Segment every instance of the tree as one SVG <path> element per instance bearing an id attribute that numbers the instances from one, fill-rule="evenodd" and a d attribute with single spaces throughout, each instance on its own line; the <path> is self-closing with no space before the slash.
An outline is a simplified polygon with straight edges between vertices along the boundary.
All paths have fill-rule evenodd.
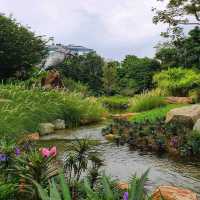
<path id="1" fill-rule="evenodd" d="M 200 27 L 196 27 L 190 31 L 187 37 L 186 37 L 181 40 L 176 40 L 172 42 L 168 45 L 164 44 L 158 47 L 157 50 L 155 58 L 161 61 L 162 67 L 164 68 L 173 67 L 177 67 L 179 66 L 187 68 L 195 68 L 200 69 Z"/>
<path id="2" fill-rule="evenodd" d="M 85 55 L 78 55 L 74 56 L 71 58 L 67 58 L 64 63 L 60 65 L 62 71 L 64 75 L 65 76 L 72 79 L 76 81 L 80 81 L 80 82 L 85 84 L 88 85 L 95 95 L 98 95 L 102 93 L 102 88 L 103 82 L 102 84 L 103 70 L 104 62 L 103 58 L 96 54 L 97 53 L 92 52 Z"/>
<path id="3" fill-rule="evenodd" d="M 117 89 L 117 69 L 119 65 L 119 63 L 115 61 L 110 61 L 112 62 L 105 63 L 104 67 L 103 68 L 103 79 L 102 77 L 104 92 L 108 95 L 114 95 L 116 93 Z"/>
<path id="4" fill-rule="evenodd" d="M 151 89 L 153 86 L 152 82 L 152 78 L 155 73 L 156 72 L 160 70 L 160 66 L 159 62 L 153 59 L 147 58 L 139 58 L 135 56 L 128 55 L 124 60 L 123 59 L 122 65 L 118 72 L 119 80 L 121 88 L 124 89 L 130 88 L 134 89 L 136 93 L 138 93 L 144 90 Z"/>
<path id="5" fill-rule="evenodd" d="M 41 36 L 37 36 L 27 28 L 18 23 L 14 19 L 1 15 L 0 16 L 0 78 L 5 79 L 17 75 L 21 77 L 23 71 L 25 74 L 32 66 L 38 64 L 47 53 L 45 45 L 46 41 L 42 40 Z"/>
<path id="6" fill-rule="evenodd" d="M 188 95 L 189 90 L 196 88 L 200 86 L 200 75 L 199 71 L 191 70 L 193 69 L 174 68 L 170 68 L 167 70 L 161 71 L 161 72 L 154 75 L 153 79 L 157 86 L 159 88 L 164 91 L 166 91 L 169 95 L 180 96 L 184 96 Z"/>
<path id="7" fill-rule="evenodd" d="M 182 26 L 185 25 L 195 25 L 199 26 L 200 24 L 200 1 L 198 0 L 156 0 L 159 1 L 164 1 L 168 4 L 166 4 L 166 8 L 162 10 L 156 9 L 158 8 L 153 8 L 153 10 L 156 14 L 153 18 L 153 22 L 156 24 L 161 23 L 168 24 L 169 26 L 166 32 L 161 34 L 165 37 L 169 37 L 170 36 L 174 39 L 178 37 L 178 38 L 182 36 Z"/>

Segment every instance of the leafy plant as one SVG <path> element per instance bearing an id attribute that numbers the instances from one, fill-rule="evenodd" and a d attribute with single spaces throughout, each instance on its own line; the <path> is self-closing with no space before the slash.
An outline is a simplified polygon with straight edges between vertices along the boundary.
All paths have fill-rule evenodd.
<path id="1" fill-rule="evenodd" d="M 153 79 L 159 89 L 166 91 L 169 95 L 179 96 L 183 96 L 188 95 L 189 90 L 193 89 L 199 86 L 200 85 L 199 78 L 200 80 L 200 75 L 198 71 L 195 71 L 191 69 L 186 69 L 182 68 L 178 67 L 180 68 L 170 68 L 161 72 L 156 74 Z"/>

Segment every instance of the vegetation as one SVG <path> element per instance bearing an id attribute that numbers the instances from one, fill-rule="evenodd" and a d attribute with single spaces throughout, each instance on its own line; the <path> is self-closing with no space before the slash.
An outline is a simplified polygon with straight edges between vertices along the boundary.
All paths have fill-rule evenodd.
<path id="1" fill-rule="evenodd" d="M 111 111 L 118 111 L 127 110 L 127 109 L 129 106 L 129 101 L 130 101 L 128 97 L 118 96 L 114 96 L 112 97 L 101 97 L 99 101 L 103 104 L 104 107 L 109 109 Z"/>
<path id="2" fill-rule="evenodd" d="M 102 76 L 103 72 L 104 60 L 100 56 L 95 53 L 88 53 L 90 54 L 82 55 L 77 55 L 67 59 L 65 61 L 60 67 L 64 76 L 68 78 L 70 78 L 76 81 L 79 81 L 84 84 L 88 85 L 89 89 L 91 89 L 95 95 L 101 94 L 102 92 Z"/>
<path id="3" fill-rule="evenodd" d="M 177 40 L 170 42 L 167 44 L 165 43 L 157 46 L 157 51 L 155 57 L 157 59 L 161 61 L 161 64 L 162 68 L 177 67 L 191 68 L 195 69 L 199 69 L 200 63 L 199 57 L 200 51 L 199 45 L 200 41 L 200 29 L 199 27 L 195 27 L 195 28 L 190 31 L 189 30 L 188 36 L 181 39 L 182 40 Z"/>
<path id="4" fill-rule="evenodd" d="M 39 123 L 44 122 L 50 122 L 58 118 L 65 119 L 66 123 L 68 127 L 75 126 L 79 124 L 84 121 L 91 122 L 96 122 L 100 120 L 105 111 L 99 103 L 95 99 L 91 97 L 85 98 L 77 93 L 69 93 L 65 91 L 52 90 L 48 91 L 36 88 L 32 89 L 27 89 L 22 85 L 0 85 L 0 95 L 1 99 L 5 99 L 5 101 L 1 101 L 0 114 L 0 125 L 1 123 L 0 131 L 1 135 L 4 134 L 13 134 L 11 135 L 36 131 Z"/>
<path id="5" fill-rule="evenodd" d="M 156 94 L 156 92 L 144 92 L 141 94 L 136 96 L 132 99 L 130 109 L 128 109 L 132 112 L 140 112 L 150 110 L 152 109 L 161 107 L 166 105 L 166 103 L 164 97 L 161 96 Z"/>
<path id="6" fill-rule="evenodd" d="M 115 200 L 120 199 L 124 196 L 130 199 L 137 199 L 142 200 L 147 199 L 144 187 L 147 179 L 148 171 L 146 171 L 140 178 L 133 176 L 128 190 L 117 188 L 117 182 L 104 175 L 101 175 L 98 170 L 102 162 L 97 155 L 90 151 L 89 141 L 85 140 L 81 141 L 76 140 L 66 152 L 67 156 L 64 162 L 64 171 L 62 170 L 63 166 L 58 167 L 56 160 L 57 151 L 55 146 L 53 154 L 47 154 L 47 148 L 42 148 L 38 151 L 37 147 L 32 143 L 25 142 L 20 145 L 16 146 L 16 143 L 12 142 L 12 143 L 8 140 L 2 140 L 4 143 L 4 148 L 0 147 L 1 156 L 0 159 L 0 168 L 4 168 L 0 176 L 1 183 L 0 187 L 2 200 L 12 198 L 13 200 L 18 199 L 42 200 L 48 199 L 57 200 L 61 199 L 65 200 L 76 199 L 91 199 L 104 200 L 111 199 Z M 87 177 L 82 175 L 86 171 L 90 171 Z M 8 156 L 8 151 L 12 152 L 12 156 Z M 92 161 L 92 168 L 90 168 L 89 161 Z M 7 158 L 2 160 L 2 154 Z M 9 161 L 11 165 L 5 165 Z M 93 172 L 95 168 L 96 173 Z M 62 173 L 58 174 L 60 170 Z"/>
<path id="7" fill-rule="evenodd" d="M 200 18 L 199 14 L 200 8 L 200 2 L 197 0 L 170 0 L 165 2 L 167 3 L 163 5 L 167 6 L 162 10 L 154 8 L 153 11 L 157 12 L 155 13 L 157 14 L 153 17 L 153 21 L 155 24 L 162 23 L 167 24 L 169 25 L 167 31 L 161 34 L 166 37 L 167 37 L 171 36 L 173 39 L 178 37 L 179 39 L 182 35 L 183 31 L 183 25 L 187 25 L 194 26 L 194 25 L 199 26 L 200 24 Z"/>
<path id="8" fill-rule="evenodd" d="M 162 71 L 154 76 L 154 81 L 161 90 L 165 90 L 169 95 L 180 96 L 184 96 L 188 95 L 189 90 L 199 87 L 199 72 L 191 69 L 175 68 L 170 68 L 170 69 Z"/>
<path id="9" fill-rule="evenodd" d="M 10 77 L 25 78 L 27 74 L 25 73 L 31 69 L 34 65 L 39 64 L 46 54 L 47 53 L 45 45 L 46 45 L 46 41 L 43 40 L 42 37 L 36 35 L 25 27 L 20 24 L 13 19 L 2 15 L 0 15 L 0 72 L 0 78 L 5 79 Z"/>
<path id="10" fill-rule="evenodd" d="M 135 93 L 139 93 L 143 91 L 144 90 L 150 89 L 153 87 L 152 80 L 153 76 L 156 72 L 160 70 L 160 64 L 155 60 L 154 60 L 147 58 L 139 58 L 135 56 L 131 56 L 129 55 L 123 60 L 121 68 L 119 68 L 118 73 L 120 88 L 122 91 L 133 90 L 132 95 Z M 130 93 L 128 91 L 127 95 L 132 93 Z"/>

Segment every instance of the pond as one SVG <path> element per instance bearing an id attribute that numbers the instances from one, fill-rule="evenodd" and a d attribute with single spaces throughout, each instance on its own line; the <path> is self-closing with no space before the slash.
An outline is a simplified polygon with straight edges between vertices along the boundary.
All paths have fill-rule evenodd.
<path id="1" fill-rule="evenodd" d="M 128 181 L 131 176 L 135 174 L 140 175 L 150 168 L 149 179 L 147 183 L 147 189 L 150 191 L 154 190 L 157 186 L 162 185 L 171 185 L 180 187 L 184 187 L 192 190 L 199 194 L 200 192 L 200 163 L 196 163 L 179 161 L 175 161 L 171 159 L 166 156 L 159 157 L 150 153 L 142 153 L 138 151 L 132 151 L 125 145 L 119 147 L 115 144 L 107 142 L 101 134 L 101 131 L 104 125 L 81 127 L 77 129 L 58 131 L 56 134 L 52 135 L 45 136 L 42 138 L 43 142 L 51 143 L 52 145 L 56 145 L 60 153 L 61 158 L 64 152 L 65 146 L 70 140 L 88 138 L 92 140 L 96 140 L 100 141 L 99 145 L 95 145 L 94 148 L 100 152 L 105 164 L 102 170 L 104 170 L 106 174 L 118 179 L 122 181 Z"/>

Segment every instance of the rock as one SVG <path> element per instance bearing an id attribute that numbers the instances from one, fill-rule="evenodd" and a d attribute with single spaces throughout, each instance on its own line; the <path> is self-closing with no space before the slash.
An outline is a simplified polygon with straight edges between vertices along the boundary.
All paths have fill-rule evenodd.
<path id="1" fill-rule="evenodd" d="M 194 125 L 193 130 L 196 131 L 200 131 L 200 119 L 198 119 Z"/>
<path id="2" fill-rule="evenodd" d="M 193 128 L 193 126 L 195 123 L 200 117 L 200 105 L 196 104 L 195 105 L 180 107 L 182 108 L 176 108 L 169 111 L 166 116 L 166 123 L 173 123 L 173 122 L 182 124 L 186 127 L 189 128 Z"/>
<path id="3" fill-rule="evenodd" d="M 60 130 L 65 129 L 66 125 L 65 124 L 65 120 L 60 119 L 56 119 L 53 123 L 54 127 L 55 125 L 55 130 Z"/>
<path id="4" fill-rule="evenodd" d="M 53 133 L 54 131 L 55 126 L 51 123 L 40 123 L 39 126 L 39 132 L 41 136 Z"/>
<path id="5" fill-rule="evenodd" d="M 128 118 L 133 116 L 137 114 L 135 113 L 125 113 L 123 114 L 118 114 L 112 115 L 110 116 L 114 119 L 120 119 L 127 120 Z"/>
<path id="6" fill-rule="evenodd" d="M 179 97 L 169 96 L 171 97 L 166 97 L 165 101 L 168 103 L 173 104 L 189 104 L 193 103 L 193 101 L 192 97 Z"/>
<path id="7" fill-rule="evenodd" d="M 37 132 L 35 133 L 28 134 L 26 138 L 30 141 L 35 141 L 39 140 L 39 133 Z"/>
<path id="8" fill-rule="evenodd" d="M 42 79 L 41 82 L 41 86 L 45 88 L 46 89 L 61 88 L 65 87 L 64 86 L 63 82 L 62 81 L 60 73 L 56 70 L 50 70 L 47 75 L 47 76 Z"/>
<path id="9" fill-rule="evenodd" d="M 111 141 L 114 140 L 115 136 L 113 134 L 109 134 L 105 136 L 106 139 Z"/>
<path id="10" fill-rule="evenodd" d="M 152 196 L 152 200 L 158 200 L 162 199 L 167 200 L 197 200 L 197 195 L 191 191 L 187 189 L 185 189 L 169 186 L 161 186 L 156 189 Z"/>

